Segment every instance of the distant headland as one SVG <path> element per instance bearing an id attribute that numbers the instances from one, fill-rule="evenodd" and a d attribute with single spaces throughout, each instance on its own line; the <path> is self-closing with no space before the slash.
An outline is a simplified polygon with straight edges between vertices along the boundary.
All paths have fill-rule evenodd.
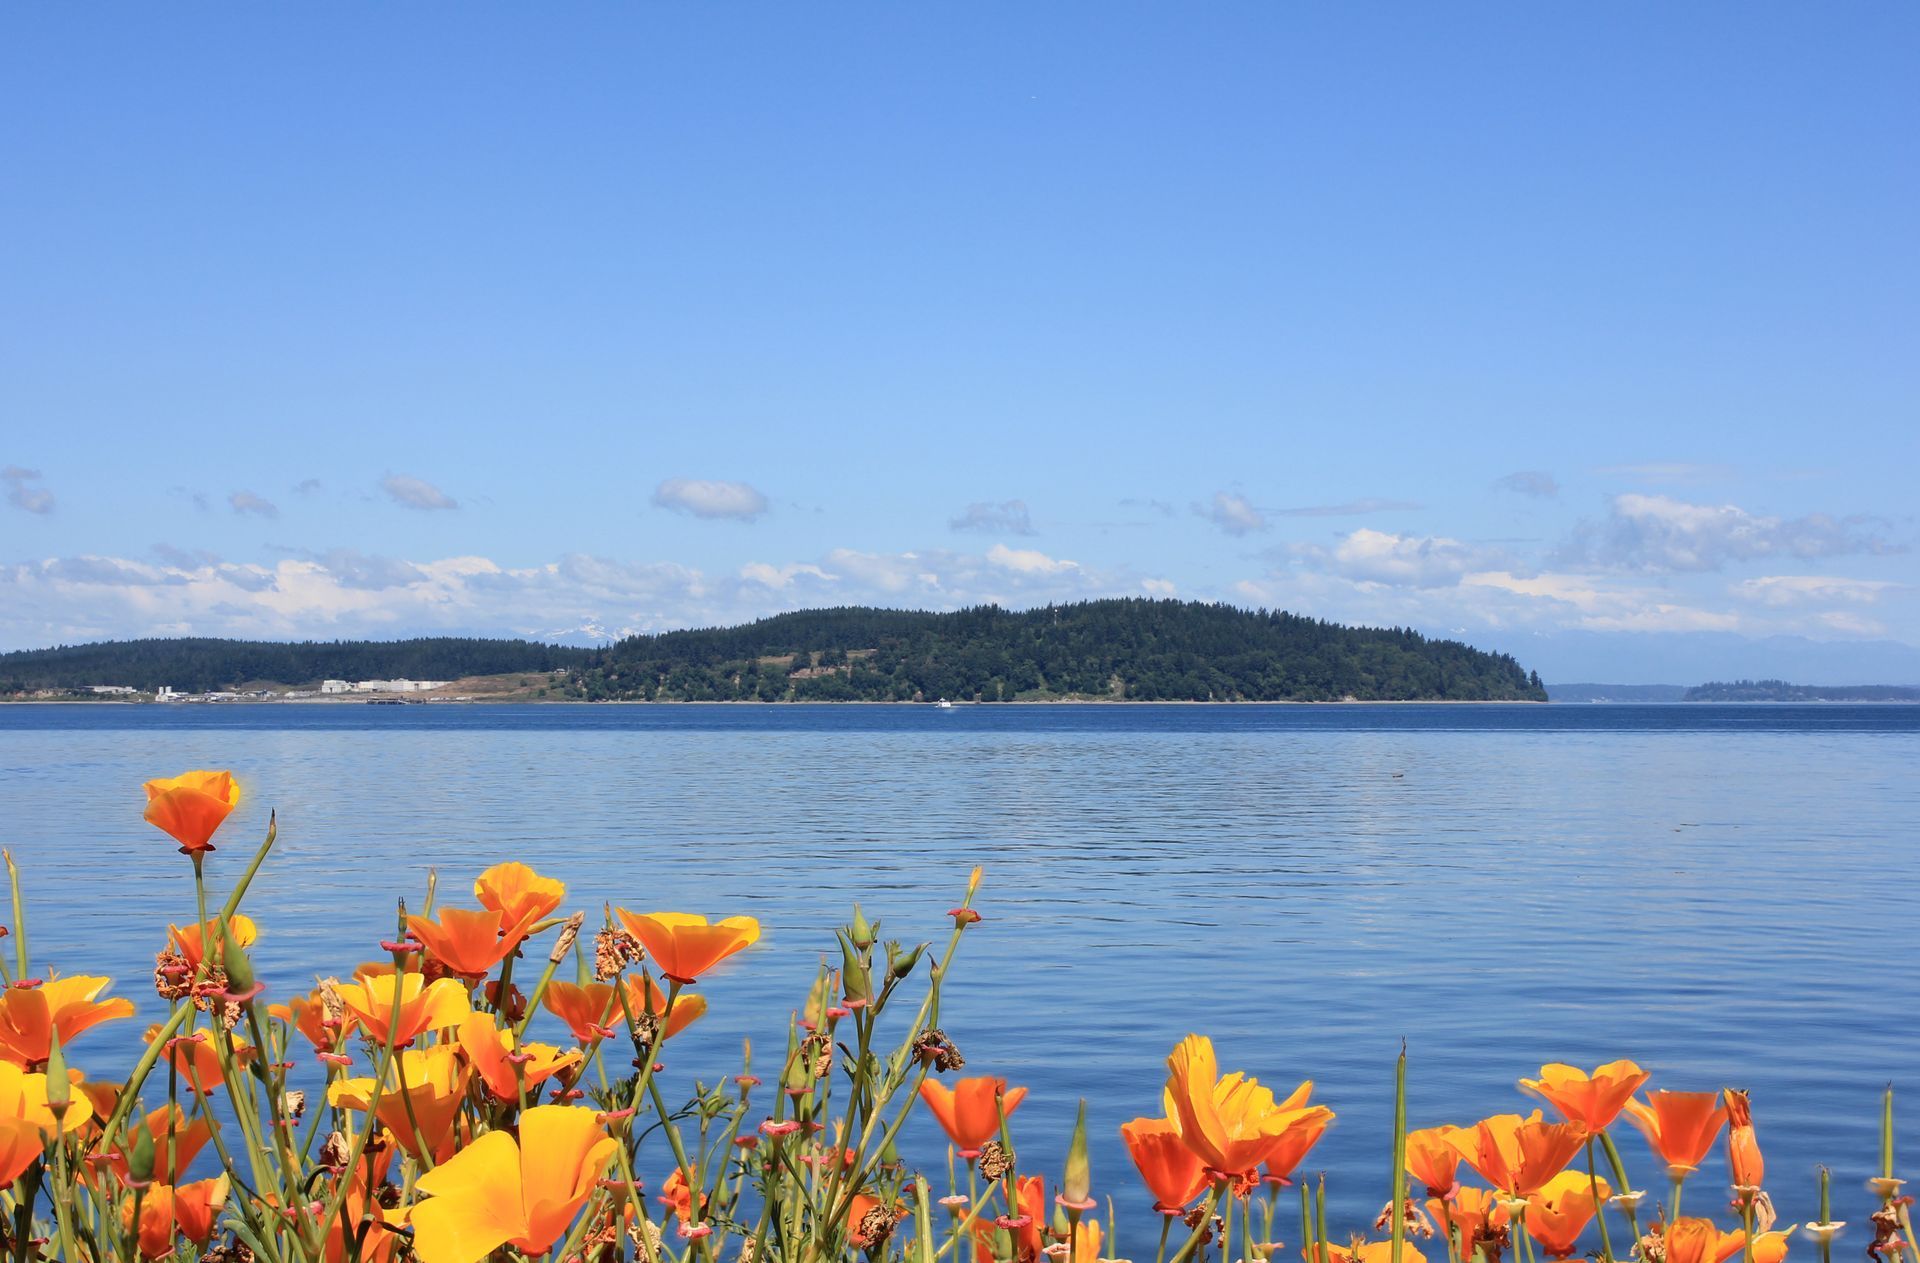
<path id="1" fill-rule="evenodd" d="M 275 642 L 182 638 L 103 642 L 0 654 L 0 696 L 13 700 L 630 701 L 1040 702 L 1070 700 L 1213 702 L 1547 701 L 1540 679 L 1510 656 L 1402 629 L 1352 627 L 1281 612 L 1175 600 L 1109 599 L 1013 611 L 990 605 L 946 613 L 859 607 L 796 611 L 737 626 L 633 636 L 594 650 L 519 640 L 438 637 L 395 641 Z"/>

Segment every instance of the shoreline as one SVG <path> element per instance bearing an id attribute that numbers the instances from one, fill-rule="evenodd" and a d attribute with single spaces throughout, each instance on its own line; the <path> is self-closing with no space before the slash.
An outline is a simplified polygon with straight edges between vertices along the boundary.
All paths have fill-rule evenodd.
<path id="1" fill-rule="evenodd" d="M 365 699 L 339 700 L 328 698 L 255 698 L 223 700 L 219 702 L 169 702 L 68 699 L 4 699 L 0 705 L 24 706 L 221 708 L 240 706 L 358 706 L 396 704 L 400 706 L 481 706 L 590 707 L 629 706 L 782 708 L 804 706 L 851 707 L 899 707 L 939 709 L 935 703 L 881 700 L 760 702 L 741 700 L 677 701 L 671 700 L 610 699 L 603 701 L 466 697 L 440 697 L 394 703 L 374 703 Z M 1062 698 L 999 702 L 953 702 L 952 710 L 1073 705 L 1098 706 L 1438 706 L 1545 706 L 1553 703 L 1520 699 L 1377 699 L 1210 701 L 1183 699 L 1149 700 L 1081 698 Z"/>

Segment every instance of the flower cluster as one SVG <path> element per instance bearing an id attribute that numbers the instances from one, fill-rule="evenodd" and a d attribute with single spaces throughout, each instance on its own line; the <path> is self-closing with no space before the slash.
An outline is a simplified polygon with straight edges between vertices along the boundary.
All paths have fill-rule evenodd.
<path id="1" fill-rule="evenodd" d="M 92 1029 L 136 1013 L 96 975 L 34 975 L 15 867 L 11 965 L 0 959 L 0 1246 L 17 1263 L 46 1259 L 110 1263 L 459 1263 L 547 1258 L 557 1263 L 888 1263 L 1114 1263 L 1121 1239 L 1112 1200 L 1096 1199 L 1083 1102 L 1053 1189 L 1016 1144 L 1011 1121 L 1028 1092 L 994 1075 L 959 1075 L 967 1060 L 938 1022 L 942 987 L 962 939 L 982 924 L 975 869 L 942 949 L 887 940 L 857 906 L 784 1029 L 784 1046 L 762 1079 L 747 1046 L 739 1072 L 670 1099 L 664 1072 L 669 1043 L 705 1014 L 714 971 L 761 937 L 755 919 L 604 907 L 597 926 L 565 908 L 565 885 L 517 861 L 487 867 L 471 884 L 471 907 L 440 904 L 431 882 L 421 911 L 396 908 L 393 933 L 354 968 L 291 991 L 256 976 L 251 952 L 266 929 L 238 909 L 275 840 L 274 826 L 218 906 L 209 905 L 208 856 L 241 797 L 231 773 L 198 771 L 147 783 L 146 817 L 191 857 L 197 908 L 157 945 L 153 984 L 163 1010 L 125 1078 L 93 1078 L 74 1055 Z M 1325 1183 L 1298 1174 L 1335 1117 L 1304 1081 L 1283 1097 L 1242 1072 L 1222 1073 L 1211 1041 L 1192 1034 L 1169 1055 L 1159 1113 L 1125 1123 L 1120 1136 L 1152 1201 L 1156 1263 L 1261 1261 L 1296 1251 L 1305 1263 L 1426 1263 L 1419 1241 L 1456 1263 L 1571 1259 L 1592 1235 L 1603 1263 L 1782 1263 L 1796 1230 L 1828 1262 L 1835 1233 L 1823 1175 L 1820 1223 L 1776 1226 L 1749 1099 L 1741 1092 L 1644 1091 L 1650 1075 L 1626 1060 L 1587 1071 L 1551 1064 L 1520 1085 L 1553 1109 L 1408 1130 L 1400 1061 L 1390 1196 L 1372 1235 L 1333 1241 L 1326 1226 Z M 1875 1263 L 1920 1263 L 1893 1159 L 1890 1095 L 1869 1251 Z M 1682 1195 L 1723 1135 L 1734 1227 L 1680 1214 Z M 1609 1131 L 1622 1116 L 1644 1133 L 1669 1182 L 1662 1200 L 1633 1189 Z M 940 1183 L 902 1156 L 903 1130 L 918 1110 L 951 1141 Z M 1298 1241 L 1280 1241 L 1280 1200 L 1298 1189 Z"/>

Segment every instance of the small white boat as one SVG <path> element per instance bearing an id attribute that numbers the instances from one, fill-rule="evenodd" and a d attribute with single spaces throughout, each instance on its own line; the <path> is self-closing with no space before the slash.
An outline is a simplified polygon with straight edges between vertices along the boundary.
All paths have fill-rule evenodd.
<path id="1" fill-rule="evenodd" d="M 949 710 L 953 708 L 953 704 L 943 697 L 935 703 L 936 708 L 945 710 Z"/>

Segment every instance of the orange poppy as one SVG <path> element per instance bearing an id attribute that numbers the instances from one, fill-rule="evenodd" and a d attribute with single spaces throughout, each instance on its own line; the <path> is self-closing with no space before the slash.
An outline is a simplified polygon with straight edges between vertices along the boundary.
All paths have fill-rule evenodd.
<path id="1" fill-rule="evenodd" d="M 1591 1132 L 1598 1133 L 1610 1125 L 1633 1094 L 1651 1077 L 1631 1060 L 1617 1060 L 1600 1066 L 1590 1074 L 1573 1066 L 1560 1063 L 1542 1065 L 1539 1079 L 1521 1079 L 1520 1086 L 1548 1101 L 1567 1121 L 1583 1123 Z"/>
<path id="2" fill-rule="evenodd" d="M 1214 1050 L 1209 1038 L 1190 1034 L 1168 1058 L 1169 1077 L 1164 1092 L 1167 1116 L 1178 1121 L 1182 1139 L 1211 1170 L 1222 1175 L 1247 1176 L 1254 1172 L 1269 1154 L 1299 1130 L 1330 1121 L 1333 1112 L 1322 1106 L 1306 1106 L 1312 1082 L 1302 1083 L 1288 1099 L 1277 1104 L 1271 1091 L 1238 1071 L 1219 1077 Z"/>
<path id="3" fill-rule="evenodd" d="M 523 863 L 507 862 L 489 867 L 474 883 L 474 895 L 483 908 L 501 913 L 507 924 L 524 923 L 530 925 L 554 911 L 564 899 L 566 887 L 560 881 L 542 876 Z"/>
<path id="4" fill-rule="evenodd" d="M 1666 1163 L 1672 1178 L 1682 1178 L 1696 1169 L 1711 1149 L 1727 1116 L 1718 1093 L 1663 1091 L 1648 1092 L 1646 1103 L 1632 1099 L 1623 1107 L 1629 1119 L 1642 1130 L 1656 1154 Z"/>
<path id="5" fill-rule="evenodd" d="M 428 955 L 441 963 L 447 971 L 473 983 L 486 976 L 523 942 L 532 921 L 512 921 L 498 910 L 469 910 L 448 907 L 440 909 L 437 920 L 415 915 L 407 917 L 409 933 L 422 943 Z"/>
<path id="6" fill-rule="evenodd" d="M 1510 1223 L 1509 1213 L 1489 1190 L 1470 1187 L 1459 1187 L 1451 1198 L 1437 1197 L 1429 1199 L 1426 1204 L 1429 1211 L 1449 1240 L 1457 1235 L 1461 1258 L 1471 1258 L 1476 1244 L 1490 1242 Z M 1488 1249 L 1487 1254 L 1490 1259 L 1494 1252 Z"/>
<path id="7" fill-rule="evenodd" d="M 355 1254 L 360 1263 L 390 1263 L 404 1239 L 401 1234 L 409 1213 L 407 1209 L 389 1209 L 381 1206 L 377 1196 L 369 1202 L 366 1190 L 370 1186 L 379 1187 L 379 1177 L 371 1179 L 357 1178 L 349 1181 L 341 1214 L 333 1219 L 323 1243 L 324 1263 L 348 1263 L 350 1232 L 360 1239 Z M 365 1237 L 359 1237 L 364 1224 Z M 382 1152 L 390 1156 L 391 1148 Z"/>
<path id="8" fill-rule="evenodd" d="M 0 1188 L 9 1185 L 45 1153 L 49 1136 L 74 1132 L 86 1125 L 94 1114 L 87 1094 L 73 1096 L 64 1117 L 57 1120 L 48 1104 L 48 1083 L 46 1074 L 29 1073 L 9 1062 L 0 1062 Z"/>
<path id="9" fill-rule="evenodd" d="M 12 986 L 0 993 L 0 1058 L 29 1069 L 44 1065 L 50 1056 L 53 1036 L 57 1035 L 63 1049 L 69 1049 L 78 1035 L 104 1022 L 133 1016 L 135 1006 L 126 998 L 97 999 L 112 981 L 102 976 L 74 975 L 50 980 L 38 986 Z"/>
<path id="10" fill-rule="evenodd" d="M 211 1136 L 211 1125 L 204 1116 L 187 1121 L 183 1111 L 176 1105 L 150 1111 L 142 1121 L 154 1141 L 154 1165 L 151 1179 L 164 1184 L 173 1184 L 185 1173 Z M 131 1174 L 125 1152 L 128 1143 L 123 1140 L 110 1156 L 110 1166 L 123 1181 Z M 170 1126 L 172 1130 L 172 1163 L 167 1162 Z"/>
<path id="11" fill-rule="evenodd" d="M 473 1011 L 461 1025 L 457 1036 L 460 1049 L 493 1096 L 502 1101 L 518 1101 L 522 1083 L 530 1097 L 550 1078 L 583 1063 L 583 1054 L 577 1049 L 562 1052 L 549 1044 L 518 1044 L 512 1031 L 498 1029 L 491 1014 Z M 508 1056 L 517 1052 L 527 1059 L 517 1068 Z"/>
<path id="12" fill-rule="evenodd" d="M 1743 1231 L 1723 1232 L 1708 1219 L 1682 1217 L 1666 1227 L 1662 1235 L 1665 1245 L 1667 1263 L 1722 1263 L 1745 1250 L 1746 1235 Z"/>
<path id="13" fill-rule="evenodd" d="M 1181 1213 L 1209 1184 L 1201 1160 L 1181 1141 L 1178 1125 L 1171 1119 L 1142 1117 L 1122 1125 L 1120 1130 L 1128 1152 L 1155 1201 L 1154 1210 L 1169 1214 Z"/>
<path id="14" fill-rule="evenodd" d="M 605 983 L 574 984 L 555 981 L 550 981 L 542 996 L 542 1006 L 562 1020 L 581 1044 L 589 1044 L 603 1036 L 592 1027 L 608 1027 L 618 1010 L 612 985 Z"/>
<path id="15" fill-rule="evenodd" d="M 1344 1247 L 1328 1244 L 1323 1252 L 1330 1263 L 1391 1263 L 1393 1256 L 1393 1243 L 1389 1240 Z M 1425 1263 L 1425 1256 L 1409 1242 L 1403 1242 L 1401 1251 L 1403 1263 Z"/>
<path id="16" fill-rule="evenodd" d="M 617 1142 L 606 1134 L 590 1108 L 540 1105 L 521 1114 L 518 1139 L 503 1130 L 485 1133 L 433 1170 L 419 1177 L 416 1188 L 429 1197 L 411 1210 L 415 1250 L 422 1263 L 476 1263 L 505 1243 L 530 1256 L 541 1255 L 560 1239 L 613 1157 Z"/>
<path id="17" fill-rule="evenodd" d="M 1525 1118 L 1515 1114 L 1497 1115 L 1481 1121 L 1471 1130 L 1463 1129 L 1446 1138 L 1468 1164 L 1498 1189 L 1513 1197 L 1528 1197 L 1560 1172 L 1584 1143 L 1589 1133 L 1584 1125 L 1578 1122 L 1544 1123 L 1538 1110 Z"/>
<path id="18" fill-rule="evenodd" d="M 668 1013 L 667 994 L 653 979 L 643 974 L 626 976 L 623 984 L 628 1010 L 636 1021 L 644 1024 L 648 1017 L 658 1018 Z M 660 1037 L 661 1042 L 676 1035 L 707 1012 L 708 1002 L 703 995 L 683 993 L 674 999 L 664 1033 Z M 620 1014 L 622 1021 L 626 1014 Z"/>
<path id="19" fill-rule="evenodd" d="M 1783 1263 L 1787 1253 L 1787 1239 L 1794 1229 L 1790 1228 L 1783 1230 L 1773 1230 L 1757 1234 L 1754 1238 L 1752 1250 L 1754 1263 Z"/>
<path id="20" fill-rule="evenodd" d="M 1408 1171 L 1413 1178 L 1423 1184 L 1429 1196 L 1445 1198 L 1458 1183 L 1457 1175 L 1461 1157 L 1460 1152 L 1447 1138 L 1463 1130 L 1451 1124 L 1409 1131 L 1406 1136 L 1406 1158 Z"/>
<path id="21" fill-rule="evenodd" d="M 204 923 L 182 927 L 170 924 L 168 928 L 170 943 L 185 959 L 190 970 L 197 971 L 203 962 L 206 942 L 218 939 L 218 919 L 211 919 Z M 258 929 L 252 919 L 240 914 L 235 914 L 227 920 L 234 945 L 243 949 L 252 946 L 258 939 Z"/>
<path id="22" fill-rule="evenodd" d="M 141 1258 L 156 1260 L 171 1256 L 174 1252 L 176 1235 L 183 1236 L 202 1249 L 210 1243 L 218 1216 L 224 1207 L 229 1189 L 229 1178 L 224 1175 L 179 1187 L 158 1183 L 147 1189 L 141 1202 L 137 1238 Z M 123 1223 L 131 1224 L 134 1206 L 131 1199 L 122 1206 Z"/>
<path id="23" fill-rule="evenodd" d="M 693 1222 L 693 1189 L 682 1168 L 676 1168 L 663 1183 L 661 1193 L 656 1200 L 671 1211 L 682 1225 Z"/>
<path id="24" fill-rule="evenodd" d="M 202 1097 L 225 1086 L 225 1077 L 219 1054 L 210 1032 L 201 1029 L 188 1036 L 178 1036 L 170 1039 L 164 1053 L 166 1062 Z M 237 1066 L 244 1067 L 250 1063 L 257 1051 L 251 1043 L 234 1038 L 231 1051 Z M 147 1029 L 143 1038 L 149 1044 L 156 1038 L 162 1028 L 156 1024 Z"/>
<path id="25" fill-rule="evenodd" d="M 1008 1089 L 1004 1079 L 989 1076 L 958 1079 L 951 1089 L 933 1080 L 923 1082 L 920 1089 L 921 1098 L 956 1148 L 965 1151 L 977 1150 L 998 1133 L 1001 1109 L 1010 1117 L 1025 1098 L 1027 1090 L 1024 1086 Z"/>
<path id="26" fill-rule="evenodd" d="M 1525 1228 L 1550 1256 L 1557 1259 L 1571 1259 L 1577 1251 L 1579 1238 L 1594 1216 L 1596 1207 L 1595 1190 L 1601 1202 L 1612 1194 L 1605 1180 L 1595 1180 L 1583 1172 L 1563 1171 L 1529 1196 Z"/>
<path id="27" fill-rule="evenodd" d="M 458 1025 L 471 1010 L 467 987 L 453 978 L 442 978 L 427 984 L 421 974 L 410 973 L 401 975 L 369 976 L 356 983 L 339 985 L 337 992 L 349 1017 L 376 1043 L 405 1046 L 424 1032 Z"/>
<path id="28" fill-rule="evenodd" d="M 1749 1094 L 1745 1091 L 1728 1089 L 1724 1095 L 1729 1124 L 1727 1139 L 1727 1153 L 1733 1184 L 1736 1188 L 1757 1189 L 1761 1187 L 1764 1175 L 1764 1161 L 1753 1126 Z"/>
<path id="29" fill-rule="evenodd" d="M 439 1162 L 451 1155 L 457 1139 L 456 1126 L 470 1075 L 453 1045 L 441 1044 L 423 1050 L 405 1049 L 398 1054 L 373 1109 L 376 1118 L 415 1155 L 430 1154 Z M 365 1112 L 374 1098 L 375 1079 L 371 1076 L 336 1080 L 328 1086 L 327 1099 L 330 1106 Z"/>
<path id="30" fill-rule="evenodd" d="M 1285 1131 L 1265 1160 L 1265 1179 L 1277 1182 L 1290 1182 L 1291 1175 L 1324 1134 L 1334 1115 L 1329 1112 L 1311 1115 Z"/>
<path id="31" fill-rule="evenodd" d="M 342 1028 L 337 1024 L 329 1027 L 326 1007 L 318 989 L 308 995 L 291 997 L 287 1002 L 268 1005 L 269 1015 L 283 1020 L 303 1035 L 317 1051 L 331 1051 Z"/>
<path id="32" fill-rule="evenodd" d="M 183 853 L 192 854 L 213 850 L 210 839 L 240 800 L 240 789 L 231 772 L 196 770 L 171 778 L 149 780 L 144 787 L 149 800 L 143 818 L 176 839 Z"/>
<path id="33" fill-rule="evenodd" d="M 640 944 L 668 979 L 686 986 L 724 960 L 757 941 L 761 933 L 758 920 L 740 915 L 711 923 L 703 916 L 680 913 L 635 914 L 622 909 L 615 910 L 623 926 Z"/>
<path id="34" fill-rule="evenodd" d="M 1016 1263 L 1034 1263 L 1040 1256 L 1047 1219 L 1044 1177 L 1036 1175 L 1021 1178 L 1013 1201 L 1016 1205 L 1015 1217 L 1026 1221 L 1009 1229 L 999 1229 L 993 1222 L 976 1222 L 973 1229 L 976 1263 L 989 1263 L 998 1257 L 998 1232 L 1011 1232 L 1012 1260 Z"/>

